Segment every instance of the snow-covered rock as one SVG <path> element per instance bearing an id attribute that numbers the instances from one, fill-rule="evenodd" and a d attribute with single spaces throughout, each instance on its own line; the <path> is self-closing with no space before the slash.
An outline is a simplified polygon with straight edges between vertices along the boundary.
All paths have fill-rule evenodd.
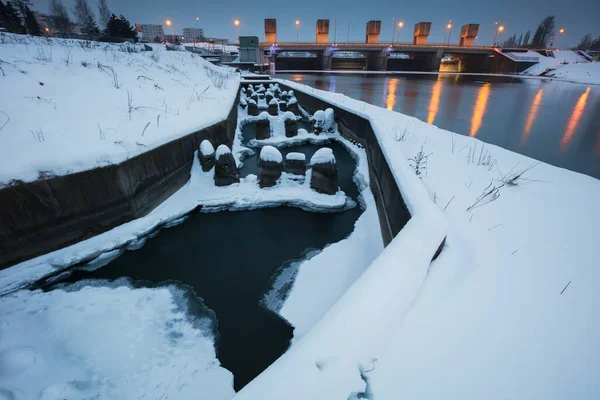
<path id="1" fill-rule="evenodd" d="M 221 158 L 223 156 L 231 153 L 231 151 L 227 145 L 223 144 L 222 144 L 218 146 L 218 147 L 215 155 L 217 160 Z"/>
<path id="2" fill-rule="evenodd" d="M 208 171 L 212 169 L 214 165 L 215 161 L 215 152 L 214 148 L 212 144 L 209 140 L 205 139 L 200 143 L 200 150 L 198 153 L 198 157 L 200 162 L 202 166 L 203 171 Z"/>
<path id="3" fill-rule="evenodd" d="M 314 165 L 315 164 L 331 163 L 335 163 L 335 157 L 332 150 L 329 148 L 325 148 L 325 147 L 316 151 L 311 158 L 310 163 Z"/>
<path id="4" fill-rule="evenodd" d="M 268 161 L 272 162 L 281 163 L 283 159 L 282 156 L 281 152 L 276 148 L 272 146 L 268 145 L 263 147 L 260 152 L 260 159 L 263 161 Z"/>

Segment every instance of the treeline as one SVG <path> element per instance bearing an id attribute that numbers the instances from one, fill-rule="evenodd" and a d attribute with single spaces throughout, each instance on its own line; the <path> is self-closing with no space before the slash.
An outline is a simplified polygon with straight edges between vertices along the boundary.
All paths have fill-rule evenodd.
<path id="1" fill-rule="evenodd" d="M 57 35 L 65 37 L 73 36 L 74 27 L 78 25 L 84 38 L 108 41 L 122 41 L 126 39 L 136 40 L 137 36 L 135 30 L 129 22 L 123 15 L 117 16 L 110 11 L 106 0 L 98 0 L 97 6 L 98 14 L 98 20 L 87 0 L 76 0 L 72 12 L 74 19 L 73 23 L 71 16 L 61 0 L 50 0 L 48 26 L 41 27 L 31 8 L 31 0 L 0 0 L 0 27 L 4 27 L 8 32 L 38 36 L 43 34 L 50 35 Z"/>
<path id="2" fill-rule="evenodd" d="M 503 47 L 513 48 L 518 47 L 539 49 L 553 47 L 554 42 L 557 34 L 556 27 L 555 16 L 548 16 L 540 23 L 532 37 L 530 31 L 522 33 L 518 36 L 514 34 L 506 39 L 501 45 Z M 576 48 L 578 50 L 596 50 L 600 51 L 600 36 L 595 39 L 594 40 L 591 34 L 587 34 L 582 39 Z"/>

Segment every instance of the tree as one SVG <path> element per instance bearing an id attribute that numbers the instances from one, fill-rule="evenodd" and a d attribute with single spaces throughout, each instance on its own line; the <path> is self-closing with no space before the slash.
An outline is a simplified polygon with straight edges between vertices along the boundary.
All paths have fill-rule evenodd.
<path id="1" fill-rule="evenodd" d="M 112 14 L 107 26 L 108 35 L 111 37 L 122 38 L 135 39 L 137 35 L 134 29 L 126 18 L 122 14 L 119 18 L 114 14 Z"/>
<path id="2" fill-rule="evenodd" d="M 523 47 L 525 47 L 529 46 L 530 43 L 531 31 L 527 31 L 524 36 L 522 44 Z"/>
<path id="3" fill-rule="evenodd" d="M 50 0 L 50 13 L 53 18 L 55 27 L 63 36 L 67 36 L 71 31 L 71 23 L 66 7 L 62 4 L 61 0 Z"/>
<path id="4" fill-rule="evenodd" d="M 32 4 L 31 0 L 13 0 L 13 5 L 20 13 L 23 20 L 26 18 L 26 14 L 27 8 L 32 6 Z"/>
<path id="5" fill-rule="evenodd" d="M 531 45 L 536 48 L 546 48 L 550 42 L 552 42 L 555 36 L 556 31 L 555 26 L 555 16 L 547 16 L 539 25 L 533 37 Z"/>
<path id="6" fill-rule="evenodd" d="M 523 42 L 523 33 L 521 33 L 518 40 L 516 44 L 518 46 L 516 47 L 521 47 Z"/>
<path id="7" fill-rule="evenodd" d="M 74 13 L 80 26 L 81 26 L 82 33 L 86 35 L 90 39 L 94 36 L 99 34 L 99 29 L 95 22 L 93 14 L 87 0 L 75 0 Z"/>
<path id="8" fill-rule="evenodd" d="M 600 51 L 600 36 L 599 36 L 591 43 L 590 50 L 599 51 Z"/>
<path id="9" fill-rule="evenodd" d="M 112 14 L 108 6 L 107 1 L 108 0 L 99 0 L 98 5 L 99 21 L 100 27 L 104 30 L 106 30 L 107 25 L 110 19 Z"/>
<path id="10" fill-rule="evenodd" d="M 1 4 L 0 9 L 0 18 L 2 25 L 8 32 L 15 33 L 25 33 L 25 30 L 22 24 L 22 20 L 16 8 L 9 2 L 5 4 Z"/>
<path id="11" fill-rule="evenodd" d="M 28 34 L 34 36 L 41 36 L 42 30 L 35 16 L 30 8 L 26 4 L 25 9 L 25 17 L 24 21 L 26 29 Z"/>
<path id="12" fill-rule="evenodd" d="M 576 48 L 578 50 L 588 50 L 592 47 L 593 41 L 591 34 L 588 33 L 583 37 L 579 43 Z"/>

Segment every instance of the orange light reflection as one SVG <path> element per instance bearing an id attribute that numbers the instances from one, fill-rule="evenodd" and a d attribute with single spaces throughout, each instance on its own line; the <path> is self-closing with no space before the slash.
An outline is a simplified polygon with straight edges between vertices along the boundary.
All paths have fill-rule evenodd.
<path id="1" fill-rule="evenodd" d="M 387 110 L 392 110 L 396 103 L 396 91 L 398 83 L 398 79 L 396 78 L 392 78 L 388 79 L 387 95 L 385 101 Z"/>
<path id="2" fill-rule="evenodd" d="M 537 116 L 541 102 L 543 93 L 543 88 L 540 88 L 537 92 L 531 105 L 521 140 L 520 145 L 524 145 L 527 140 Z"/>
<path id="3" fill-rule="evenodd" d="M 485 114 L 487 108 L 487 104 L 489 97 L 491 89 L 490 88 L 490 83 L 485 83 L 479 90 L 476 101 L 474 106 L 473 113 L 471 120 L 471 126 L 469 136 L 474 137 L 477 133 L 481 127 L 483 118 Z"/>
<path id="4" fill-rule="evenodd" d="M 439 102 L 441 94 L 442 88 L 442 82 L 438 80 L 433 86 L 432 90 L 432 94 L 429 105 L 428 110 L 428 114 L 427 123 L 432 125 L 439 110 Z M 439 75 L 438 78 L 439 80 Z"/>
<path id="5" fill-rule="evenodd" d="M 589 93 L 591 89 L 588 87 L 584 93 L 580 96 L 574 108 L 570 118 L 567 125 L 564 135 L 561 139 L 560 146 L 561 151 L 565 151 L 573 137 L 577 127 L 580 121 L 588 99 Z"/>

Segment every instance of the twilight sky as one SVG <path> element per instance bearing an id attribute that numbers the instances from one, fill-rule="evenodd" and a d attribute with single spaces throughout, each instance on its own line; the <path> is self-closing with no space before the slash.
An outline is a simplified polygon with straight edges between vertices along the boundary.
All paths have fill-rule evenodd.
<path id="1" fill-rule="evenodd" d="M 447 32 L 445 26 L 451 18 L 453 24 L 451 42 L 457 44 L 461 25 L 469 23 L 480 23 L 479 36 L 475 44 L 491 45 L 495 31 L 495 20 L 505 25 L 505 30 L 499 38 L 500 42 L 514 33 L 518 35 L 528 30 L 534 31 L 540 21 L 547 15 L 556 15 L 558 28 L 564 28 L 566 32 L 554 42 L 556 46 L 575 46 L 584 34 L 590 33 L 595 37 L 600 36 L 600 0 L 516 0 L 486 1 L 459 0 L 447 1 L 440 0 L 416 1 L 404 5 L 386 0 L 301 0 L 273 1 L 231 0 L 203 2 L 196 0 L 107 0 L 114 14 L 122 14 L 133 23 L 163 23 L 168 18 L 173 21 L 175 33 L 180 33 L 184 27 L 195 27 L 196 17 L 200 18 L 199 27 L 204 28 L 205 36 L 234 39 L 238 36 L 232 21 L 237 18 L 241 21 L 240 34 L 257 36 L 264 41 L 264 18 L 277 18 L 278 41 L 296 41 L 295 19 L 300 20 L 299 41 L 314 41 L 316 19 L 330 19 L 330 41 L 334 40 L 334 17 L 337 21 L 337 42 L 348 40 L 348 25 L 350 21 L 350 41 L 364 41 L 366 22 L 371 19 L 382 21 L 380 41 L 390 42 L 392 35 L 392 17 L 405 22 L 400 34 L 400 42 L 411 42 L 414 24 L 421 21 L 433 22 L 429 42 L 442 42 Z M 49 0 L 34 0 L 34 9 L 44 12 L 48 11 Z M 75 0 L 62 0 L 70 11 Z M 87 0 L 96 12 L 96 0 Z"/>

